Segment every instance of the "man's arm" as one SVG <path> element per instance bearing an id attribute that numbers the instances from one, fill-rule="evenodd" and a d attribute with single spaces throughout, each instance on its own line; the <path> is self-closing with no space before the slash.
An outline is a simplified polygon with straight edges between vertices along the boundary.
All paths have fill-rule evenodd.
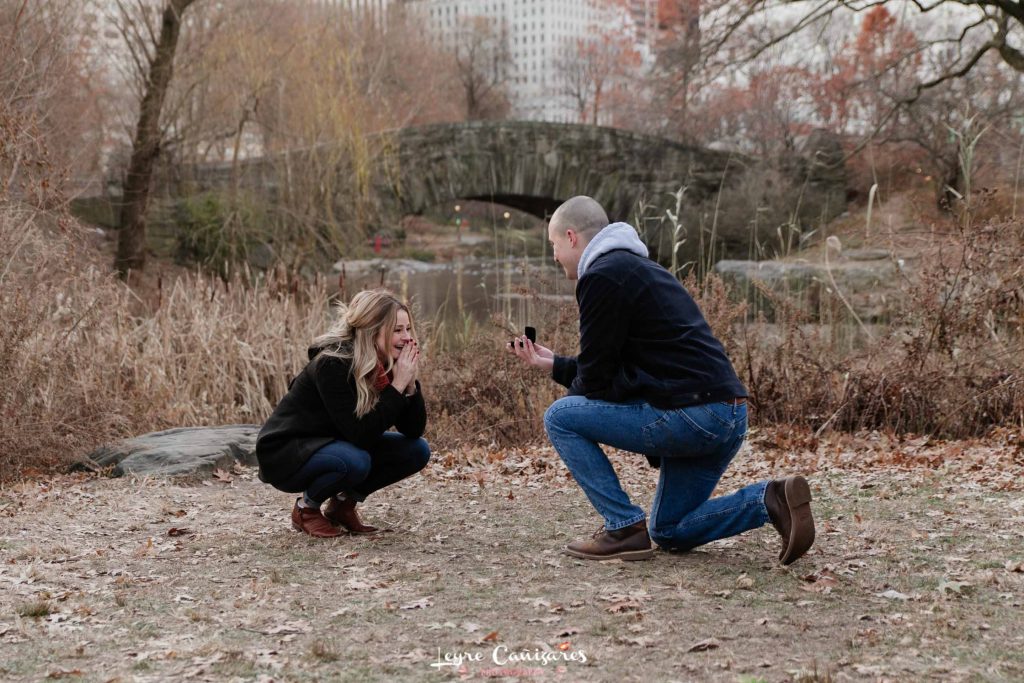
<path id="1" fill-rule="evenodd" d="M 552 375 L 552 379 L 566 388 L 570 388 L 577 375 L 577 358 L 573 356 L 561 356 L 555 355 L 553 360 Z"/>
<path id="2" fill-rule="evenodd" d="M 576 359 L 576 375 L 570 386 L 570 394 L 581 395 L 596 399 L 606 398 L 612 384 L 622 365 L 622 353 L 628 330 L 628 314 L 623 304 L 623 292 L 618 284 L 600 274 L 592 274 L 580 279 L 577 288 L 577 296 L 580 309 L 580 352 Z"/>

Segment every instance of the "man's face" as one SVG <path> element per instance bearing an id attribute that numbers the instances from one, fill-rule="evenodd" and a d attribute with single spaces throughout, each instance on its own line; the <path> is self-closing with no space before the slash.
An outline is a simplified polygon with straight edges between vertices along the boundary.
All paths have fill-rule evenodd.
<path id="1" fill-rule="evenodd" d="M 568 279 L 575 281 L 578 277 L 578 265 L 583 248 L 578 235 L 572 228 L 567 229 L 561 226 L 557 219 L 552 219 L 548 228 L 548 236 L 552 249 L 554 259 L 563 269 Z"/>

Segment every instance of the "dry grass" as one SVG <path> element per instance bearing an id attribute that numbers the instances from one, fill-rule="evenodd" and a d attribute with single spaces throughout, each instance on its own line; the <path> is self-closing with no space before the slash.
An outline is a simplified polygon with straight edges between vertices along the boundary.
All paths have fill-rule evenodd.
<path id="1" fill-rule="evenodd" d="M 804 426 L 820 432 L 830 428 L 848 431 L 879 429 L 895 432 L 962 437 L 983 434 L 995 426 L 1023 427 L 1024 419 L 1024 265 L 1018 257 L 1024 247 L 1024 220 L 968 223 L 943 236 L 940 246 L 921 261 L 919 273 L 896 284 L 900 298 L 890 324 L 869 329 L 843 314 L 840 293 L 835 292 L 821 305 L 830 307 L 829 324 L 812 325 L 796 304 L 774 296 L 776 325 L 742 323 L 737 315 L 718 324 L 730 353 L 753 396 L 758 421 Z M 705 291 L 704 307 L 722 310 L 721 292 Z"/>
<path id="2" fill-rule="evenodd" d="M 113 437 L 177 425 L 261 421 L 284 392 L 289 378 L 301 366 L 303 350 L 297 340 L 309 340 L 325 328 L 330 294 L 322 281 L 300 284 L 277 274 L 252 287 L 197 275 L 186 276 L 156 290 L 149 305 L 112 277 L 105 265 L 92 258 L 94 249 L 71 221 L 61 231 L 46 225 L 48 215 L 20 205 L 0 204 L 0 252 L 6 255 L 0 266 L 0 316 L 5 332 L 0 343 L 0 368 L 6 380 L 0 395 L 0 431 L 5 435 L 0 478 L 10 477 L 22 467 L 50 468 Z"/>
<path id="3" fill-rule="evenodd" d="M 9 202 L 0 206 L 0 246 L 6 257 L 0 265 L 0 318 L 6 331 L 0 343 L 0 369 L 8 379 L 0 394 L 0 433 L 5 434 L 0 478 L 11 478 L 26 467 L 50 470 L 109 439 L 168 427 L 262 421 L 286 390 L 288 380 L 305 364 L 305 345 L 329 324 L 332 287 L 322 280 L 308 281 L 277 270 L 254 282 L 185 273 L 135 293 L 113 279 L 86 235 L 65 218 Z M 972 225 L 949 237 L 947 250 L 924 265 L 921 277 L 902 283 L 906 304 L 890 327 L 869 332 L 837 313 L 828 325 L 811 325 L 785 300 L 776 301 L 776 324 L 744 323 L 744 309 L 731 303 L 723 285 L 713 278 L 688 283 L 728 350 L 754 399 L 754 423 L 791 425 L 817 433 L 871 429 L 959 437 L 978 435 L 998 426 L 1020 427 L 1024 419 L 1022 326 L 1024 266 L 1018 258 L 1024 238 L 1024 221 Z M 507 446 L 542 442 L 542 411 L 562 390 L 544 376 L 524 369 L 503 351 L 509 332 L 496 325 L 489 328 L 470 326 L 457 347 L 431 356 L 424 372 L 432 413 L 429 437 L 440 446 L 488 444 Z M 572 352 L 577 328 L 574 307 L 537 301 L 546 341 L 560 352 Z"/>

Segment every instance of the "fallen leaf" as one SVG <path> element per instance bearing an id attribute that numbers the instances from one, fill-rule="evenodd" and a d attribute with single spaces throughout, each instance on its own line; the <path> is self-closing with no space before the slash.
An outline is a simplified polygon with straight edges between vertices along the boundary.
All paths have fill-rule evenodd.
<path id="1" fill-rule="evenodd" d="M 298 621 L 290 621 L 262 632 L 266 635 L 282 635 L 304 633 L 309 632 L 310 628 L 308 622 Z"/>
<path id="2" fill-rule="evenodd" d="M 580 629 L 572 627 L 568 627 L 559 632 L 556 636 L 556 638 L 560 638 L 567 637 L 580 633 Z"/>
<path id="3" fill-rule="evenodd" d="M 527 623 L 535 623 L 552 624 L 556 623 L 561 620 L 561 616 L 550 616 L 552 617 L 538 618 L 532 618 L 527 620 Z"/>
<path id="4" fill-rule="evenodd" d="M 908 595 L 892 589 L 887 590 L 881 593 L 874 594 L 878 597 L 881 597 L 887 599 L 894 600 L 898 600 L 905 601 L 910 599 L 910 596 Z"/>
<path id="5" fill-rule="evenodd" d="M 619 636 L 618 641 L 624 644 L 647 648 L 648 647 L 653 647 L 656 641 L 654 638 L 647 636 L 632 637 L 624 636 Z"/>
<path id="6" fill-rule="evenodd" d="M 168 536 L 174 537 L 188 535 L 192 533 L 190 529 L 186 528 L 181 528 L 171 527 L 168 531 Z"/>
<path id="7" fill-rule="evenodd" d="M 216 468 L 213 472 L 213 478 L 219 481 L 224 483 L 228 483 L 232 482 L 234 478 L 231 473 L 225 470 L 220 468 Z"/>
<path id="8" fill-rule="evenodd" d="M 802 590 L 810 592 L 829 593 L 833 588 L 839 584 L 839 577 L 828 568 L 800 577 L 809 584 L 800 587 Z"/>
<path id="9" fill-rule="evenodd" d="M 631 600 L 627 600 L 614 603 L 605 610 L 613 614 L 639 610 L 640 606 L 638 602 Z"/>
<path id="10" fill-rule="evenodd" d="M 960 581 L 941 581 L 938 585 L 937 590 L 940 594 L 953 593 L 961 596 L 968 589 L 973 587 L 972 583 Z"/>
<path id="11" fill-rule="evenodd" d="M 81 669 L 61 669 L 56 671 L 50 672 L 47 676 L 48 679 L 57 679 L 69 677 L 77 677 L 83 675 Z"/>
<path id="12" fill-rule="evenodd" d="M 496 630 L 487 634 L 482 640 L 486 642 L 495 642 L 498 640 L 499 632 Z"/>
<path id="13" fill-rule="evenodd" d="M 433 605 L 432 601 L 429 597 L 425 597 L 400 606 L 400 610 L 424 609 Z"/>
<path id="14" fill-rule="evenodd" d="M 686 650 L 689 652 L 701 652 L 719 648 L 721 644 L 716 638 L 707 638 L 696 643 Z"/>

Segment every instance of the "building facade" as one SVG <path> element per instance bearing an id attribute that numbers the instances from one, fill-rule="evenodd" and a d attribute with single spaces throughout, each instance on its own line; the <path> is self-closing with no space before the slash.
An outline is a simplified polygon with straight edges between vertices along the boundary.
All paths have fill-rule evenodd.
<path id="1" fill-rule="evenodd" d="M 452 53 L 473 38 L 466 32 L 479 29 L 479 19 L 483 19 L 496 39 L 502 42 L 506 73 L 505 83 L 512 105 L 512 116 L 516 119 L 576 122 L 581 119 L 580 109 L 569 74 L 582 42 L 607 34 L 636 45 L 639 52 L 649 52 L 644 35 L 655 14 L 656 0 L 632 0 L 628 4 L 599 0 L 406 0 L 410 12 L 419 16 L 441 46 Z"/>

